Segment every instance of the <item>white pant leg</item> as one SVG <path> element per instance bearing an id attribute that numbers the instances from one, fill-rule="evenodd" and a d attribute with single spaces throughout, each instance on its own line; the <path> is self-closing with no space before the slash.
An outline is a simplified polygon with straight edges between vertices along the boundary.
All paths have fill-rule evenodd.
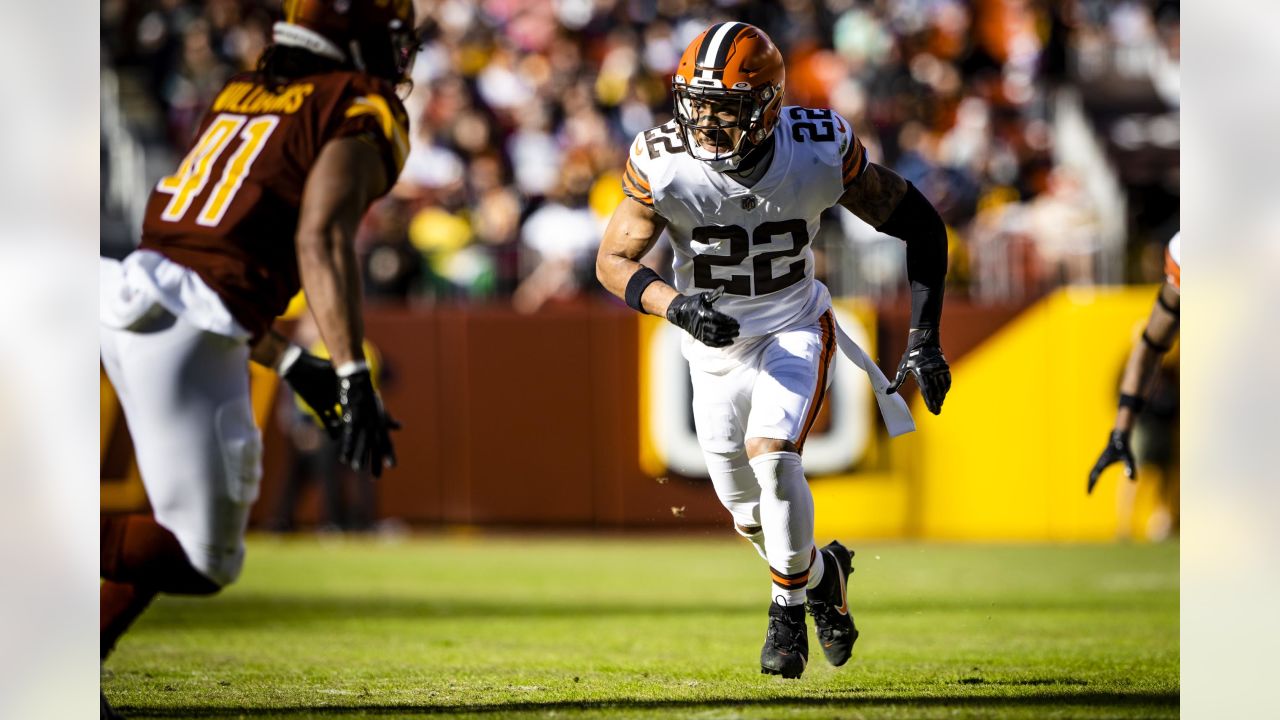
<path id="1" fill-rule="evenodd" d="M 124 410 L 142 478 L 157 521 L 176 536 L 194 567 L 221 586 L 233 582 L 240 572 L 244 555 L 243 538 L 251 505 L 257 496 L 261 474 L 261 438 L 253 419 L 248 380 L 249 349 L 245 342 L 200 330 L 163 311 L 129 330 L 100 325 L 101 356 Z"/>
<path id="2" fill-rule="evenodd" d="M 815 324 L 775 334 L 763 348 L 759 360 L 759 370 L 752 389 L 751 410 L 747 423 L 746 436 L 787 440 L 802 448 L 805 437 L 813 423 L 830 380 L 830 367 L 836 347 L 834 320 L 828 311 Z M 765 551 L 772 573 L 771 595 L 793 605 L 804 602 L 807 586 L 823 572 L 814 552 L 814 504 L 798 452 L 768 452 L 750 460 L 760 489 L 759 512 L 764 533 Z"/>
<path id="3" fill-rule="evenodd" d="M 756 527 L 760 526 L 759 509 L 759 487 L 745 452 L 744 433 L 746 418 L 749 412 L 751 387 L 756 371 L 749 365 L 740 364 L 722 373 L 711 373 L 691 368 L 693 395 L 692 404 L 696 431 L 712 483 L 718 498 L 740 527 Z"/>
<path id="4" fill-rule="evenodd" d="M 802 451 L 804 438 L 816 417 L 820 404 L 831 381 L 830 369 L 836 348 L 834 320 L 829 310 L 814 324 L 776 334 L 762 348 L 758 363 L 759 371 L 752 388 L 750 410 L 745 432 L 747 438 L 758 437 L 786 440 L 797 444 Z"/>

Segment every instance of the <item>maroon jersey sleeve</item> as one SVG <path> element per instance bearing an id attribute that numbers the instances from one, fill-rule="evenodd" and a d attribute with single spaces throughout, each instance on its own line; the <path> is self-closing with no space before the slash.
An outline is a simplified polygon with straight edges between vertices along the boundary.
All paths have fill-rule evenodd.
<path id="1" fill-rule="evenodd" d="M 236 75 L 219 93 L 203 119 L 193 143 L 173 174 L 160 179 L 151 195 L 144 218 L 141 248 L 159 252 L 193 270 L 217 293 L 234 317 L 255 337 L 262 335 L 300 288 L 295 243 L 299 211 L 306 180 L 324 143 L 339 137 L 360 137 L 376 147 L 385 162 L 389 188 L 399 174 L 408 148 L 407 118 L 391 85 L 356 72 L 335 72 L 298 78 L 282 86 L 268 86 L 255 74 Z"/>
<path id="2" fill-rule="evenodd" d="M 367 141 L 379 151 L 386 169 L 388 189 L 395 183 L 402 169 L 409 149 L 407 116 L 402 103 L 389 84 L 366 76 L 352 76 L 337 105 L 332 119 L 334 123 L 328 139 L 354 137 Z"/>

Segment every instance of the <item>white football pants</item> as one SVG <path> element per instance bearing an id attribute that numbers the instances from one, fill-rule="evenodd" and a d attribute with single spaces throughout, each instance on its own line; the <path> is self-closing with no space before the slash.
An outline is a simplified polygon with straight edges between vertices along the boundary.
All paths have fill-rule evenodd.
<path id="1" fill-rule="evenodd" d="M 126 329 L 100 324 L 101 359 L 125 413 L 143 483 L 157 521 L 176 536 L 194 567 L 219 585 L 231 584 L 239 574 L 244 560 L 243 538 L 251 506 L 258 494 L 261 475 L 261 439 L 252 415 L 248 373 L 249 349 L 244 340 L 206 332 L 155 306 L 145 318 Z"/>
<path id="2" fill-rule="evenodd" d="M 771 335 L 749 339 L 731 354 L 737 361 L 708 371 L 691 367 L 695 427 L 715 491 L 738 527 L 763 527 L 766 559 L 774 572 L 802 588 L 812 560 L 814 513 L 812 497 L 795 453 L 772 453 L 749 463 L 745 448 L 745 439 L 755 437 L 788 440 L 802 450 L 805 438 L 815 420 L 831 378 L 830 370 L 836 347 L 834 319 L 829 309 L 813 324 Z"/>

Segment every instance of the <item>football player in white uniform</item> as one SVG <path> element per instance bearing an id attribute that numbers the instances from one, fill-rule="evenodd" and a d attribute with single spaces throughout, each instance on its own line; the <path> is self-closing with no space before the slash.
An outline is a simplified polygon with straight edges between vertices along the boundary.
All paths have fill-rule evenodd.
<path id="1" fill-rule="evenodd" d="M 815 279 L 812 243 L 823 211 L 840 204 L 881 231 L 907 240 L 907 263 L 912 292 L 912 322 L 908 345 L 892 385 L 867 361 L 878 394 L 893 393 L 910 374 L 915 378 L 929 411 L 938 414 L 950 385 L 950 372 L 938 341 L 947 257 L 945 228 L 936 211 L 915 188 L 891 171 L 867 161 L 865 150 L 847 122 L 830 110 L 782 106 L 785 72 L 781 54 L 761 29 L 738 21 L 710 26 L 686 48 L 673 81 L 676 119 L 639 134 L 629 151 L 624 180 L 625 199 L 613 214 L 597 258 L 597 272 L 602 284 L 636 310 L 664 317 L 687 332 L 682 350 L 690 365 L 696 430 L 717 496 L 733 517 L 737 531 L 752 542 L 771 570 L 769 623 L 761 656 L 762 672 L 799 678 L 807 661 L 806 602 L 828 661 L 837 666 L 847 662 L 858 634 L 847 606 L 846 581 L 851 569 L 851 553 L 838 542 L 815 549 L 813 500 L 801 467 L 800 455 L 829 383 L 837 333 L 827 288 Z M 666 229 L 674 248 L 674 288 L 638 262 Z"/>
<path id="2" fill-rule="evenodd" d="M 1180 293 L 1180 233 L 1176 233 L 1170 241 L 1165 254 L 1166 279 L 1159 290 L 1140 343 L 1135 344 L 1128 358 L 1120 386 L 1121 393 L 1114 426 L 1106 445 L 1089 474 L 1087 492 L 1091 494 L 1104 469 L 1117 462 L 1123 462 L 1125 475 L 1131 480 L 1136 480 L 1135 462 L 1130 446 L 1130 434 L 1145 404 L 1145 397 L 1162 357 L 1171 349 L 1179 329 Z"/>

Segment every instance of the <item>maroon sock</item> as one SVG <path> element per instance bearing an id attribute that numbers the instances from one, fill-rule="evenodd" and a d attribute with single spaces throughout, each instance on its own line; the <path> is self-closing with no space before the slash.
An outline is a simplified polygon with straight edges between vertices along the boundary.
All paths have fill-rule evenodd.
<path id="1" fill-rule="evenodd" d="M 100 656 L 104 661 L 115 646 L 120 637 L 140 614 L 145 610 L 157 593 L 156 589 L 137 586 L 133 584 L 104 580 L 100 589 Z"/>
<path id="2" fill-rule="evenodd" d="M 202 595 L 216 593 L 220 587 L 192 566 L 176 537 L 149 515 L 131 514 L 127 515 L 110 515 L 101 517 L 101 543 L 100 574 L 103 579 L 153 588 L 159 592 Z"/>
<path id="3" fill-rule="evenodd" d="M 148 606 L 159 592 L 202 595 L 216 593 L 220 587 L 196 570 L 191 564 L 176 537 L 147 514 L 101 515 L 100 542 L 100 575 L 103 580 L 100 590 L 100 656 L 104 660 L 127 629 Z"/>

